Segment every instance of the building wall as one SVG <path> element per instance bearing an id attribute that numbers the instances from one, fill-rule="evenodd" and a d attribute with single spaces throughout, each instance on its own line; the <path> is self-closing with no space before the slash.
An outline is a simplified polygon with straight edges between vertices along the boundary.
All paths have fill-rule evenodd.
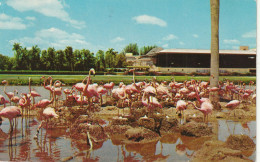
<path id="1" fill-rule="evenodd" d="M 152 70 L 163 72 L 173 72 L 190 73 L 194 72 L 201 73 L 208 73 L 210 72 L 210 68 L 174 68 L 170 67 L 172 68 L 161 67 L 157 67 Z M 230 73 L 234 72 L 243 73 L 248 73 L 250 69 L 248 69 L 250 68 L 219 68 L 221 74 L 222 73 Z M 251 69 L 255 69 L 256 68 L 251 68 Z"/>

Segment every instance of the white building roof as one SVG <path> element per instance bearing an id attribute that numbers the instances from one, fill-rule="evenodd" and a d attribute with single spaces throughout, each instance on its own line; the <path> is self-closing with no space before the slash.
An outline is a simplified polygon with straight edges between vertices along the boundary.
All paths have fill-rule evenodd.
<path id="1" fill-rule="evenodd" d="M 178 53 L 182 54 L 183 53 L 188 54 L 192 54 L 196 53 L 201 54 L 210 54 L 211 52 L 210 50 L 198 49 L 165 49 L 160 51 L 156 54 L 169 53 Z M 249 50 L 219 50 L 219 53 L 222 54 L 256 54 L 256 49 L 253 49 Z"/>

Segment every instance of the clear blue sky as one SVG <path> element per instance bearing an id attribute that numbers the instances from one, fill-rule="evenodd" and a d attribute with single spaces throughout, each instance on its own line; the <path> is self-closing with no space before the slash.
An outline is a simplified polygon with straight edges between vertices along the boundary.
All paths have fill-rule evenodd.
<path id="1" fill-rule="evenodd" d="M 71 46 L 75 49 L 87 49 L 95 53 L 100 49 L 105 51 L 109 48 L 113 48 L 120 53 L 124 47 L 130 43 L 137 43 L 139 48 L 150 45 L 157 45 L 165 49 L 176 48 L 199 49 L 210 49 L 211 32 L 210 28 L 210 0 L 0 0 L 0 54 L 11 56 L 15 53 L 12 50 L 14 42 L 19 43 L 24 47 L 30 48 L 37 44 L 42 50 L 53 46 L 56 50 L 63 49 L 67 46 Z M 251 49 L 256 47 L 256 0 L 220 0 L 220 49 L 238 49 L 242 45 L 248 45 Z"/>

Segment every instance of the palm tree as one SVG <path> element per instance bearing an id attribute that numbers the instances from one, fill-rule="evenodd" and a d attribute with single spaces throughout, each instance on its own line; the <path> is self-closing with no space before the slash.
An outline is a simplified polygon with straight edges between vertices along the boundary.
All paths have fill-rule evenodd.
<path id="1" fill-rule="evenodd" d="M 14 43 L 13 45 L 13 49 L 11 50 L 15 51 L 15 62 L 16 60 L 15 68 L 17 71 L 20 67 L 21 69 L 21 54 L 22 46 L 21 48 L 20 43 Z"/>
<path id="2" fill-rule="evenodd" d="M 210 87 L 218 87 L 219 75 L 219 8 L 220 4 L 219 0 L 210 0 L 211 16 L 211 65 L 210 72 L 212 77 L 210 77 Z M 219 99 L 219 97 L 218 92 L 211 92 L 210 95 L 210 99 L 215 109 L 219 109 L 221 107 L 218 105 Z"/>

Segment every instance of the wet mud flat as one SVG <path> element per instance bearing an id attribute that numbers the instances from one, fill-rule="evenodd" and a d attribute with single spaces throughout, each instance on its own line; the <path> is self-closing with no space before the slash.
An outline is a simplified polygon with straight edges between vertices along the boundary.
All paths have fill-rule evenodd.
<path id="1" fill-rule="evenodd" d="M 255 156 L 251 157 L 255 150 L 255 138 L 250 137 L 246 134 L 241 133 L 237 134 L 230 132 L 228 138 L 224 141 L 219 140 L 221 126 L 219 126 L 218 120 L 229 121 L 235 121 L 239 123 L 245 123 L 256 120 L 256 114 L 255 105 L 241 104 L 238 108 L 231 110 L 224 107 L 225 102 L 221 102 L 222 110 L 220 111 L 214 111 L 209 116 L 208 122 L 204 122 L 202 113 L 188 106 L 183 115 L 179 117 L 176 113 L 175 107 L 164 108 L 160 111 L 149 114 L 148 115 L 144 108 L 119 108 L 115 106 L 107 106 L 99 108 L 92 112 L 86 111 L 86 115 L 81 115 L 85 109 L 78 107 L 73 107 L 68 111 L 80 112 L 74 123 L 71 130 L 71 137 L 78 145 L 82 146 L 86 149 L 90 148 L 87 138 L 90 137 L 93 144 L 93 149 L 99 149 L 104 141 L 110 139 L 113 144 L 124 146 L 131 152 L 137 152 L 145 158 L 154 158 L 153 153 L 149 152 L 150 151 L 155 152 L 155 148 L 158 142 L 163 143 L 177 143 L 175 153 L 184 154 L 190 161 L 199 161 L 207 159 L 207 161 L 217 161 L 221 160 L 226 161 L 233 161 L 237 160 L 242 161 L 253 161 Z M 188 144 L 184 144 L 185 138 L 188 142 Z M 192 152 L 189 156 L 188 152 Z M 90 136 L 87 135 L 89 132 Z"/>
<path id="2" fill-rule="evenodd" d="M 222 111 L 214 111 L 210 114 L 207 122 L 203 122 L 203 115 L 200 111 L 193 109 L 191 105 L 185 110 L 183 115 L 176 114 L 175 107 L 168 106 L 160 110 L 156 110 L 152 113 L 147 113 L 144 107 L 120 108 L 115 106 L 99 105 L 95 104 L 92 109 L 88 109 L 86 105 L 82 108 L 79 106 L 61 106 L 55 110 L 60 118 L 50 120 L 47 130 L 44 123 L 40 136 L 37 140 L 32 139 L 41 120 L 40 109 L 37 109 L 31 112 L 31 116 L 35 117 L 35 120 L 28 122 L 29 125 L 25 127 L 18 124 L 17 137 L 21 137 L 21 132 L 29 128 L 30 136 L 27 142 L 39 146 L 39 150 L 43 150 L 44 138 L 49 138 L 49 149 L 45 150 L 45 155 L 36 155 L 32 155 L 31 159 L 39 160 L 39 156 L 43 159 L 48 159 L 65 161 L 76 160 L 89 160 L 104 161 L 104 159 L 117 160 L 117 159 L 126 160 L 128 159 L 140 161 L 169 161 L 167 160 L 192 161 L 236 161 L 255 161 L 255 144 L 256 138 L 254 128 L 257 125 L 249 125 L 256 120 L 256 106 L 253 104 L 241 104 L 238 108 L 231 110 L 224 107 L 226 103 L 221 101 Z M 51 149 L 51 141 L 57 141 L 62 141 L 62 143 L 57 149 L 61 155 L 55 155 Z M 9 138 L 7 126 L 8 121 L 5 121 L 2 143 Z M 222 130 L 224 126 L 227 130 L 224 135 Z M 241 128 L 234 131 L 232 126 Z M 13 160 L 15 159 L 4 158 L 3 160 Z M 65 143 L 69 141 L 70 148 Z M 8 147 L 6 143 L 3 149 Z M 251 132 L 247 131 L 250 126 Z M 23 137 L 29 136 L 24 133 Z M 65 148 L 70 151 L 64 151 Z M 113 150 L 110 154 L 109 151 Z"/>

